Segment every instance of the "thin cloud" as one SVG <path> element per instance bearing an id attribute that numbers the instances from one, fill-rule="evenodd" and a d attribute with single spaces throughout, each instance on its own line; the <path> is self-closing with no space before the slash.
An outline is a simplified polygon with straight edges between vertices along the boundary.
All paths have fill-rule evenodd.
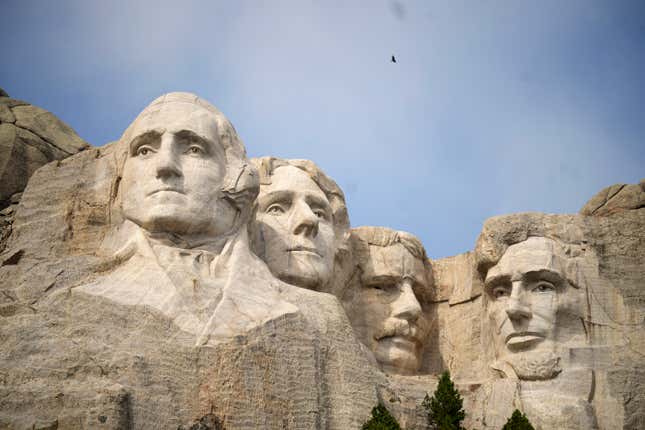
<path id="1" fill-rule="evenodd" d="M 313 159 L 346 190 L 352 225 L 384 225 L 409 231 L 421 237 L 432 257 L 452 255 L 471 249 L 484 219 L 495 214 L 524 211 L 575 212 L 596 190 L 616 182 L 636 182 L 644 176 L 645 150 L 642 141 L 645 129 L 638 112 L 645 111 L 645 43 L 638 13 L 625 4 L 576 1 L 510 2 L 467 2 L 386 1 L 367 8 L 363 2 L 305 2 L 293 0 L 267 3 L 159 2 L 94 2 L 76 1 L 11 3 L 0 17 L 0 35 L 6 41 L 0 83 L 11 94 L 47 108 L 72 125 L 86 140 L 98 145 L 118 138 L 127 125 L 148 102 L 163 92 L 181 90 L 196 92 L 220 108 L 233 121 L 251 156 L 269 155 Z M 388 61 L 393 52 L 399 61 L 394 65 Z"/>

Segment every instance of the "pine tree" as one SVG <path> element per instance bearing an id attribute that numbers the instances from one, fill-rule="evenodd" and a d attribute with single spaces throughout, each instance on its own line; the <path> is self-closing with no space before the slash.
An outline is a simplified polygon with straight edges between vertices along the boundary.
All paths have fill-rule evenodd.
<path id="1" fill-rule="evenodd" d="M 502 430 L 535 430 L 533 426 L 530 423 L 527 417 L 522 413 L 519 410 L 515 409 L 512 415 L 503 427 Z"/>
<path id="2" fill-rule="evenodd" d="M 401 430 L 400 426 L 396 420 L 383 405 L 380 404 L 372 409 L 372 415 L 371 419 L 362 426 L 362 430 Z"/>
<path id="3" fill-rule="evenodd" d="M 463 430 L 461 423 L 465 417 L 465 413 L 463 410 L 463 401 L 450 378 L 450 374 L 447 370 L 441 376 L 436 390 L 431 399 L 427 394 L 422 405 L 426 409 L 429 428 L 435 430 Z"/>

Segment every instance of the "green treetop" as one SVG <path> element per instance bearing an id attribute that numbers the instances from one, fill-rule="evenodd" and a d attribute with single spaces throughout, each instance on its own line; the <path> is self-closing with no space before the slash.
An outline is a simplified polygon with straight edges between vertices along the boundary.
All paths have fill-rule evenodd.
<path id="1" fill-rule="evenodd" d="M 512 415 L 503 427 L 502 430 L 535 430 L 533 426 L 530 423 L 527 417 L 522 413 L 519 410 L 515 409 Z"/>
<path id="2" fill-rule="evenodd" d="M 372 415 L 371 419 L 362 426 L 362 430 L 401 430 L 401 428 L 396 420 L 389 412 L 384 406 L 380 404 L 372 409 Z"/>
<path id="3" fill-rule="evenodd" d="M 454 385 L 450 378 L 450 374 L 447 370 L 441 376 L 436 390 L 431 398 L 426 394 L 423 405 L 427 412 L 427 416 L 429 428 L 435 430 L 463 430 L 461 423 L 465 417 L 465 413 L 463 410 L 463 400 Z"/>

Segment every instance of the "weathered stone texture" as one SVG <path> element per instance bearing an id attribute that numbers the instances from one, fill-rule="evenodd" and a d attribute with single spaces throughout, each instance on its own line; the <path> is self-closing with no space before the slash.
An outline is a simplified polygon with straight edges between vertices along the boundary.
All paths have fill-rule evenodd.
<path id="1" fill-rule="evenodd" d="M 83 152 L 74 157 L 50 163 L 39 169 L 31 179 L 18 204 L 10 207 L 15 208 L 12 217 L 12 233 L 6 244 L 6 249 L 0 253 L 0 287 L 5 293 L 5 303 L 7 294 L 16 298 L 9 303 L 16 312 L 36 300 L 41 299 L 44 292 L 53 292 L 65 285 L 69 285 L 97 271 L 91 266 L 99 262 L 95 254 L 107 230 L 110 217 L 109 207 L 111 196 L 110 191 L 115 179 L 111 145 Z M 17 261 L 8 263 L 12 258 Z"/>
<path id="2" fill-rule="evenodd" d="M 450 370 L 452 375 L 459 380 L 477 381 L 482 379 L 482 372 L 486 373 L 480 358 L 481 318 L 481 295 L 482 289 L 481 280 L 477 277 L 472 252 L 435 260 L 432 264 L 434 281 L 436 286 L 436 301 L 433 308 L 437 314 L 425 352 L 425 370 L 431 373 L 439 373 L 443 370 Z"/>
<path id="3" fill-rule="evenodd" d="M 588 201 L 579 212 L 583 215 L 606 216 L 623 211 L 637 209 L 645 207 L 645 178 L 638 184 L 615 184 L 604 189 L 599 192 Z"/>
<path id="4" fill-rule="evenodd" d="M 384 376 L 376 371 L 354 333 L 336 297 L 287 285 L 269 276 L 250 280 L 263 282 L 254 286 L 240 282 L 225 292 L 216 315 L 231 317 L 215 328 L 226 335 L 201 344 L 194 334 L 180 329 L 164 307 L 125 305 L 84 288 L 125 264 L 102 251 L 111 249 L 109 232 L 122 222 L 115 199 L 120 177 L 117 171 L 122 163 L 117 145 L 109 145 L 45 165 L 33 175 L 16 210 L 12 233 L 1 257 L 0 298 L 2 305 L 0 372 L 4 382 L 0 388 L 0 427 L 25 428 L 47 425 L 68 428 L 189 428 L 209 414 L 215 414 L 226 428 L 358 428 L 377 401 L 377 386 L 386 384 Z M 257 322 L 256 327 L 239 331 L 240 318 L 251 318 L 266 305 L 257 296 L 244 294 L 250 288 L 279 289 L 280 300 L 292 305 L 268 320 Z M 248 253 L 247 267 L 259 267 L 259 261 Z M 247 276 L 244 265 L 234 274 Z"/>
<path id="5" fill-rule="evenodd" d="M 374 391 L 362 401 L 365 363 L 356 360 L 347 341 L 352 334 L 331 329 L 324 334 L 315 332 L 301 314 L 287 315 L 260 329 L 219 345 L 195 348 L 193 338 L 186 335 L 159 313 L 140 309 L 130 309 L 88 296 L 74 297 L 62 292 L 53 296 L 46 309 L 38 306 L 31 315 L 13 316 L 1 330 L 2 339 L 6 339 L 0 361 L 5 381 L 1 403 L 0 423 L 24 423 L 27 428 L 36 420 L 66 423 L 63 428 L 121 428 L 119 422 L 127 421 L 125 428 L 176 428 L 211 412 L 223 420 L 227 428 L 357 428 L 376 400 Z M 99 416 L 109 417 L 101 427 L 98 421 Z M 20 328 L 16 334 L 10 333 L 16 323 Z M 19 396 L 14 390 L 19 385 Z"/>
<path id="6" fill-rule="evenodd" d="M 9 98 L 5 92 L 4 96 L 0 95 L 0 205 L 5 205 L 8 198 L 24 189 L 30 176 L 40 167 L 48 162 L 65 158 L 89 147 L 70 127 L 48 111 L 18 100 Z"/>
<path id="7" fill-rule="evenodd" d="M 533 422 L 544 422 L 544 428 L 583 428 L 579 421 L 589 414 L 589 404 L 594 406 L 598 428 L 639 428 L 645 408 L 642 397 L 634 392 L 634 384 L 616 383 L 616 375 L 634 375 L 634 381 L 639 381 L 645 355 L 643 332 L 645 321 L 645 308 L 643 301 L 645 270 L 645 208 L 614 213 L 606 217 L 589 217 L 578 215 L 521 214 L 495 217 L 486 222 L 476 248 L 478 270 L 483 274 L 513 243 L 520 243 L 530 237 L 547 237 L 566 244 L 571 262 L 575 264 L 571 274 L 585 296 L 578 317 L 583 323 L 586 341 L 571 347 L 563 358 L 564 372 L 553 381 L 571 381 L 567 384 L 556 386 L 542 396 L 532 400 L 534 409 L 550 397 L 564 396 L 572 401 L 571 406 L 562 399 L 557 402 L 570 412 L 578 410 L 566 423 L 551 422 L 540 416 L 539 408 L 530 411 L 531 400 L 527 400 L 527 413 Z M 593 382 L 576 395 L 584 378 L 568 378 L 569 372 L 589 372 Z M 575 399 L 592 399 L 588 404 L 576 403 Z M 521 386 L 540 384 L 523 382 Z"/>
<path id="8" fill-rule="evenodd" d="M 15 118 L 15 125 L 23 129 L 28 130 L 37 135 L 54 147 L 70 155 L 86 149 L 89 145 L 84 141 L 66 124 L 49 112 L 33 105 L 22 105 L 11 108 Z"/>
<path id="9" fill-rule="evenodd" d="M 358 429 L 368 419 L 371 408 L 381 401 L 405 428 L 426 428 L 422 398 L 436 389 L 438 373 L 449 369 L 464 400 L 467 428 L 500 429 L 516 407 L 525 413 L 537 429 L 639 429 L 645 427 L 645 326 L 645 210 L 640 202 L 645 184 L 611 187 L 598 194 L 577 216 L 522 213 L 487 219 L 473 251 L 429 262 L 422 244 L 410 234 L 379 227 L 358 228 L 343 244 L 349 226 L 341 199 L 336 202 L 341 235 L 332 232 L 334 219 L 320 201 L 327 197 L 316 181 L 318 167 L 299 179 L 310 194 L 259 206 L 263 217 L 292 212 L 293 225 L 253 238 L 273 243 L 255 243 L 258 257 L 250 252 L 245 221 L 257 215 L 253 195 L 256 176 L 232 127 L 220 116 L 217 128 L 211 125 L 216 109 L 192 94 L 169 94 L 152 103 L 119 142 L 69 155 L 84 148 L 63 126 L 51 126 L 49 115 L 14 99 L 0 98 L 0 173 L 10 186 L 25 192 L 6 195 L 0 215 L 0 428 L 23 429 L 204 429 Z M 175 194 L 190 194 L 170 181 L 181 174 L 197 181 L 214 179 L 209 174 L 168 163 L 172 156 L 204 156 L 208 143 L 189 133 L 197 128 L 222 134 L 211 138 L 215 142 L 226 141 L 237 173 L 224 199 L 213 200 L 213 208 L 236 206 L 235 232 L 215 238 L 207 250 L 195 236 L 173 237 L 180 217 L 159 231 L 136 218 L 138 186 L 175 186 Z M 324 245 L 338 255 L 351 280 L 326 279 L 340 274 L 329 258 L 319 279 L 299 285 L 294 270 L 306 273 Z M 196 151 L 170 151 L 150 135 L 137 136 L 137 121 L 162 121 L 182 128 L 175 133 L 191 139 L 165 135 L 164 145 L 197 145 Z M 293 250 L 308 253 L 294 264 L 272 261 L 274 271 L 290 283 L 279 281 L 261 259 L 269 245 L 288 256 Z M 142 200 L 189 217 L 193 216 L 180 205 L 172 206 L 174 193 L 147 199 L 160 189 L 140 193 Z M 322 246 L 314 240 L 318 228 L 329 228 Z M 287 194 L 295 187 L 283 179 L 280 193 Z M 152 146 L 127 149 L 136 138 Z M 124 192 L 131 201 L 128 211 L 123 208 Z M 195 234 L 203 239 L 211 231 L 203 228 Z M 356 243 L 359 229 L 364 237 L 361 249 Z M 376 327 L 383 333 L 378 338 L 368 333 Z M 302 231 L 310 235 L 307 242 L 299 242 Z M 158 162 L 155 150 L 167 157 Z"/>

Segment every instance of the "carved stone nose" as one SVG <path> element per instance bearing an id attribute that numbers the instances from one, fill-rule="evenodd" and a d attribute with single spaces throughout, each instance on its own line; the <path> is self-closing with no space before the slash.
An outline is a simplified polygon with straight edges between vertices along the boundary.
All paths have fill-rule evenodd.
<path id="1" fill-rule="evenodd" d="M 181 170 L 176 163 L 166 163 L 162 164 L 158 164 L 156 174 L 157 178 L 166 178 L 176 176 L 181 176 Z"/>
<path id="2" fill-rule="evenodd" d="M 174 150 L 173 149 L 173 141 L 174 137 L 166 135 L 164 135 L 160 146 L 158 152 L 154 157 L 157 178 L 166 178 L 174 176 L 182 176 L 182 172 L 180 163 Z"/>
<path id="3" fill-rule="evenodd" d="M 404 280 L 400 288 L 400 293 L 396 300 L 392 304 L 394 316 L 411 321 L 415 321 L 419 318 L 421 311 L 421 307 L 413 291 L 410 281 Z"/>
<path id="4" fill-rule="evenodd" d="M 514 297 L 510 297 L 506 308 L 506 312 L 510 319 L 515 320 L 532 317 L 532 313 L 529 307 L 521 303 L 519 299 Z"/>
<path id="5" fill-rule="evenodd" d="M 316 237 L 317 233 L 318 233 L 319 221 L 318 217 L 314 214 L 309 205 L 304 202 L 300 202 L 295 204 L 292 222 L 294 226 L 293 231 L 296 236 L 302 234 L 306 236 Z"/>

